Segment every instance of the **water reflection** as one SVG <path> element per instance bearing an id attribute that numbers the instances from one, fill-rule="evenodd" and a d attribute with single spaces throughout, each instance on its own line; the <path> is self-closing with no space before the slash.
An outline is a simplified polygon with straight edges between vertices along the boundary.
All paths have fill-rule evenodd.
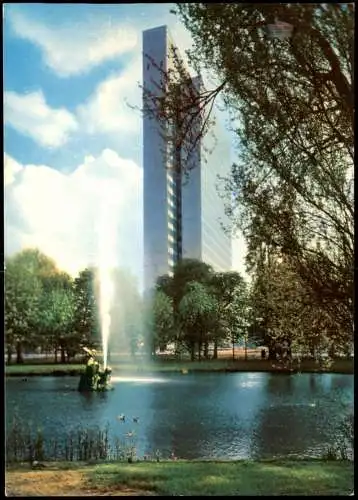
<path id="1" fill-rule="evenodd" d="M 76 389 L 78 381 L 72 377 L 57 378 L 47 377 L 34 377 L 25 383 L 15 378 L 6 380 L 6 420 L 8 424 L 16 412 L 37 426 L 42 425 L 45 434 L 52 437 L 79 426 L 110 425 L 112 435 L 122 436 L 133 429 L 137 434 L 138 454 L 153 452 L 158 448 L 166 457 L 172 453 L 183 458 L 224 458 L 267 457 L 291 454 L 302 455 L 317 455 L 335 432 L 342 416 L 353 404 L 353 375 L 316 374 L 278 375 L 266 373 L 199 374 L 169 374 L 161 376 L 112 379 L 116 390 L 105 393 L 79 394 Z M 126 416 L 125 422 L 117 420 L 119 413 Z M 139 417 L 139 423 L 133 421 L 134 416 Z"/>

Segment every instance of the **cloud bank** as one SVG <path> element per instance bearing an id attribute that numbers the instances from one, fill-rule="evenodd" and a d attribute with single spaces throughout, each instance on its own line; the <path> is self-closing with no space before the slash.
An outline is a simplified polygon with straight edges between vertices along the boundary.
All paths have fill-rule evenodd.
<path id="1" fill-rule="evenodd" d="M 119 21 L 113 22 L 101 22 L 97 19 L 87 20 L 69 24 L 61 24 L 55 28 L 24 15 L 19 10 L 11 12 L 8 17 L 14 32 L 17 36 L 34 44 L 40 48 L 45 64 L 60 77 L 66 77 L 75 76 L 89 71 L 94 67 L 104 62 L 111 60 L 129 52 L 136 46 L 138 34 L 134 28 Z"/>
<path id="2" fill-rule="evenodd" d="M 26 94 L 20 94 L 13 91 L 5 91 L 4 96 L 4 118 L 5 122 L 22 134 L 31 138 L 44 147 L 58 147 L 64 144 L 67 140 L 70 134 L 78 130 L 78 126 L 77 121 L 74 115 L 64 108 L 55 109 L 48 106 L 42 91 L 39 91 Z"/>
<path id="3" fill-rule="evenodd" d="M 111 229 L 107 231 L 107 244 L 112 247 L 113 265 L 128 269 L 141 279 L 142 267 L 142 171 L 132 160 L 125 160 L 112 150 L 106 149 L 96 158 L 89 156 L 70 174 L 65 174 L 45 165 L 21 165 L 5 153 L 5 256 L 27 247 L 36 247 L 56 261 L 59 267 L 74 275 L 90 264 L 96 265 L 99 261 L 100 235 L 103 241 L 103 231 L 101 227 L 101 215 L 105 209 L 112 214 Z"/>

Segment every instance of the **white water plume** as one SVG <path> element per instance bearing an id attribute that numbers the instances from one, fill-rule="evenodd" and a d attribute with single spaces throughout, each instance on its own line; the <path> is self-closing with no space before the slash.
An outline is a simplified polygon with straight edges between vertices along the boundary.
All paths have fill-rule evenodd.
<path id="1" fill-rule="evenodd" d="M 102 341 L 103 355 L 103 360 L 104 370 L 107 366 L 108 358 L 108 349 L 111 321 L 111 310 L 114 292 L 114 285 L 111 271 L 115 262 L 115 253 L 116 247 L 115 240 L 116 236 L 115 211 L 108 200 L 103 199 L 100 207 L 98 236 L 99 240 L 99 260 L 98 264 L 99 278 L 99 300 L 100 324 Z"/>

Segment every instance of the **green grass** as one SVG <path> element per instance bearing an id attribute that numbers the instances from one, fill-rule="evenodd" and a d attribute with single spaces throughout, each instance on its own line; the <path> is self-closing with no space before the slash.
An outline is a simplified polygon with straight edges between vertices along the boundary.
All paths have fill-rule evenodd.
<path id="1" fill-rule="evenodd" d="M 21 376 L 44 375 L 79 375 L 81 371 L 83 371 L 85 365 L 79 363 L 73 364 L 54 364 L 30 364 L 8 365 L 5 368 L 5 375 L 10 376 Z"/>
<path id="2" fill-rule="evenodd" d="M 121 361 L 117 359 L 110 363 L 115 374 L 126 373 L 149 373 L 180 372 L 184 371 L 191 372 L 195 371 L 210 372 L 232 371 L 253 372 L 274 372 L 271 361 L 258 359 L 241 360 L 234 360 L 226 359 L 196 361 L 192 362 L 187 360 L 158 360 L 152 364 L 139 359 L 137 362 L 131 361 Z M 21 365 L 7 365 L 4 373 L 8 376 L 54 375 L 65 375 L 67 374 L 78 375 L 84 366 L 79 363 L 63 364 L 58 363 L 34 364 L 28 361 Z M 327 371 L 331 373 L 348 373 L 352 374 L 354 371 L 354 364 L 353 360 L 339 359 L 334 361 L 332 365 Z M 301 372 L 314 372 L 319 371 L 318 365 L 312 360 L 304 360 L 301 364 Z"/>
<path id="3" fill-rule="evenodd" d="M 353 491 L 353 482 L 354 470 L 353 464 L 346 462 L 326 462 L 317 460 L 272 461 L 206 462 L 187 461 L 167 462 L 143 462 L 131 464 L 104 464 L 98 465 L 88 471 L 90 486 L 102 490 L 110 489 L 122 485 L 143 490 L 152 491 L 160 495 L 220 496 L 249 495 L 345 495 Z"/>

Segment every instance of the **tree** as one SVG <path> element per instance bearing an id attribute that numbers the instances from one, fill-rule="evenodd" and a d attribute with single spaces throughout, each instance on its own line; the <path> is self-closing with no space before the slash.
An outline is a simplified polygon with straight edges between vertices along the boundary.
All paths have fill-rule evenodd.
<path id="1" fill-rule="evenodd" d="M 93 347 L 100 342 L 100 337 L 99 318 L 97 301 L 95 291 L 95 270 L 87 268 L 79 273 L 79 276 L 74 281 L 74 293 L 75 297 L 74 318 L 74 329 L 77 334 L 79 339 L 82 344 Z"/>
<path id="2" fill-rule="evenodd" d="M 178 309 L 178 306 L 185 292 L 187 284 L 192 281 L 209 285 L 213 271 L 213 268 L 208 264 L 196 259 L 191 259 L 185 258 L 177 262 L 174 268 L 173 277 L 165 276 L 159 277 L 157 281 L 157 288 L 163 290 L 168 296 L 172 297 L 173 301 L 174 312 L 176 313 Z"/>
<path id="3" fill-rule="evenodd" d="M 270 359 L 275 359 L 275 347 L 284 340 L 288 340 L 292 348 L 303 356 L 307 354 L 317 357 L 322 350 L 329 351 L 333 355 L 339 351 L 343 352 L 352 345 L 348 331 L 345 336 L 335 330 L 335 324 L 327 314 L 324 308 L 319 309 L 311 290 L 297 272 L 288 258 L 275 259 L 271 258 L 269 263 L 260 268 L 260 272 L 254 284 L 252 292 L 252 300 L 255 316 L 260 318 L 260 325 L 263 329 L 265 343 L 269 348 Z"/>
<path id="4" fill-rule="evenodd" d="M 218 307 L 217 301 L 204 284 L 193 281 L 188 283 L 185 289 L 185 293 L 179 304 L 179 315 L 181 326 L 184 336 L 184 340 L 190 348 L 192 362 L 195 358 L 195 346 L 197 345 L 198 349 L 199 361 L 201 358 L 201 350 L 203 345 L 208 343 L 208 334 L 210 330 L 214 330 L 217 325 L 218 321 L 217 313 Z M 206 348 L 206 358 L 208 353 Z"/>
<path id="5" fill-rule="evenodd" d="M 217 347 L 219 336 L 229 337 L 232 343 L 233 357 L 234 359 L 234 347 L 242 330 L 243 322 L 243 317 L 245 314 L 245 309 L 247 300 L 246 293 L 246 283 L 240 274 L 235 271 L 227 272 L 215 273 L 211 280 L 213 292 L 216 297 L 218 305 L 218 315 L 220 319 L 220 327 L 218 333 L 214 340 L 214 358 L 217 358 Z"/>
<path id="6" fill-rule="evenodd" d="M 5 339 L 7 351 L 7 361 L 11 364 L 13 349 L 16 349 L 16 363 L 23 363 L 23 346 L 25 343 L 32 344 L 36 344 L 36 336 L 33 327 L 38 309 L 41 286 L 39 279 L 27 270 L 18 266 L 14 258 L 8 258 L 6 262 L 5 293 Z"/>
<path id="7" fill-rule="evenodd" d="M 12 348 L 16 349 L 16 358 L 17 363 L 23 363 L 23 347 L 26 345 L 32 347 L 36 347 L 41 344 L 42 340 L 39 336 L 38 325 L 38 320 L 40 312 L 39 308 L 40 304 L 44 280 L 51 276 L 55 276 L 58 271 L 53 260 L 43 254 L 37 249 L 26 249 L 7 259 L 6 260 L 5 297 L 5 329 L 8 359 L 11 363 Z"/>
<path id="8" fill-rule="evenodd" d="M 213 273 L 213 267 L 197 259 L 190 259 L 186 258 L 178 261 L 174 267 L 173 276 L 171 277 L 166 275 L 158 277 L 156 285 L 156 289 L 161 290 L 173 300 L 173 310 L 175 330 L 179 333 L 181 326 L 181 321 L 179 309 L 179 305 L 187 290 L 187 286 L 190 282 L 194 281 L 203 285 L 209 287 Z M 179 334 L 177 337 L 177 348 L 183 342 Z"/>
<path id="9" fill-rule="evenodd" d="M 189 55 L 193 65 L 199 72 L 203 69 L 214 71 L 221 83 L 213 91 L 197 93 L 183 111 L 188 114 L 202 104 L 209 115 L 213 101 L 220 91 L 235 123 L 234 127 L 239 139 L 239 157 L 226 186 L 229 194 L 228 211 L 243 232 L 249 244 L 248 264 L 254 276 L 263 252 L 277 251 L 279 255 L 289 257 L 292 266 L 309 289 L 318 314 L 323 310 L 343 337 L 348 330 L 353 337 L 353 66 L 354 10 L 353 4 L 217 4 L 186 3 L 177 5 L 177 13 L 194 38 L 194 48 Z M 278 19 L 293 26 L 291 37 L 285 41 L 271 36 L 269 27 Z M 170 87 L 164 84 L 166 109 L 164 119 L 170 117 L 178 105 L 175 92 L 170 93 Z M 199 137 L 206 132 L 199 129 Z"/>
<path id="10" fill-rule="evenodd" d="M 150 335 L 151 355 L 155 356 L 157 348 L 164 349 L 171 340 L 173 340 L 174 329 L 173 300 L 160 290 L 156 290 L 152 299 L 148 300 L 146 318 Z"/>
<path id="11" fill-rule="evenodd" d="M 48 347 L 54 349 L 56 362 L 57 360 L 57 352 L 60 348 L 62 364 L 66 361 L 66 351 L 68 358 L 75 355 L 79 348 L 81 341 L 80 336 L 74 331 L 75 296 L 72 279 L 65 273 L 59 273 L 43 280 L 43 290 L 40 302 L 40 309 L 37 320 L 38 327 L 46 341 Z"/>

